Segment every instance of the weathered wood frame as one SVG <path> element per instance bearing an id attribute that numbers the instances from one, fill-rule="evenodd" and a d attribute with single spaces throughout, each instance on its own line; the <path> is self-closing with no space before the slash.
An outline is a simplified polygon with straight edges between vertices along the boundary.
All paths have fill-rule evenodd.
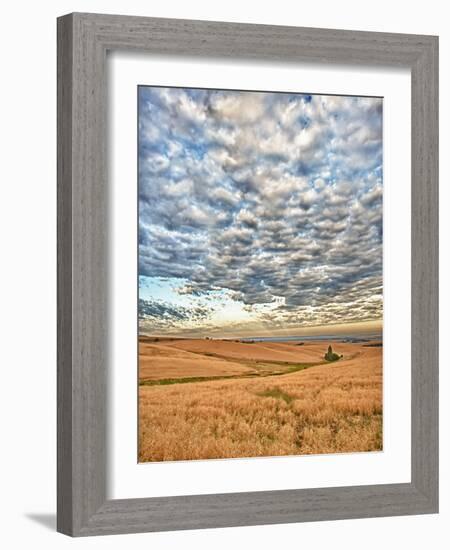
<path id="1" fill-rule="evenodd" d="M 438 37 L 379 33 L 75 13 L 58 18 L 58 485 L 57 529 L 61 532 L 75 536 L 282 523 L 368 517 L 434 513 L 438 511 Z M 124 49 L 161 54 L 203 56 L 326 63 L 401 66 L 410 68 L 412 77 L 412 381 L 412 482 L 399 484 L 119 500 L 106 500 L 106 427 L 107 315 L 108 188 L 106 150 L 106 51 Z"/>

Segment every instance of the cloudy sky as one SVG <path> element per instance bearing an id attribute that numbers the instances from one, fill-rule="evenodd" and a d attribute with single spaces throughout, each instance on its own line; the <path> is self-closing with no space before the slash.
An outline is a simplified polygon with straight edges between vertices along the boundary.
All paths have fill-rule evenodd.
<path id="1" fill-rule="evenodd" d="M 139 316 L 141 333 L 161 335 L 230 337 L 289 335 L 380 327 L 382 316 L 382 100 L 377 98 L 144 87 L 139 87 Z"/>

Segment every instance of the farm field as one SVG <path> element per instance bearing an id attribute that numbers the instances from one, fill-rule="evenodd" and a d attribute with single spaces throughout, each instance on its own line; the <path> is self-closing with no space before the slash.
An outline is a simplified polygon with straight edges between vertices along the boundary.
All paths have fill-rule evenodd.
<path id="1" fill-rule="evenodd" d="M 324 358 L 329 342 L 318 341 L 298 342 L 248 342 L 237 340 L 186 339 L 141 337 L 139 343 L 139 462 L 181 460 L 374 451 L 382 450 L 382 345 L 331 342 L 334 352 L 343 357 L 329 364 Z"/>

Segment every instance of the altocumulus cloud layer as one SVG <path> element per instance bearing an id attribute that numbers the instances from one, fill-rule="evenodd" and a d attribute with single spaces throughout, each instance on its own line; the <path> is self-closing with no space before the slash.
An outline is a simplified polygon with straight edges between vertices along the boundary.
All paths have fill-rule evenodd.
<path id="1" fill-rule="evenodd" d="M 376 320 L 382 318 L 382 99 L 373 98 L 139 87 L 139 258 L 141 331 L 162 334 L 275 334 L 311 326 Z"/>

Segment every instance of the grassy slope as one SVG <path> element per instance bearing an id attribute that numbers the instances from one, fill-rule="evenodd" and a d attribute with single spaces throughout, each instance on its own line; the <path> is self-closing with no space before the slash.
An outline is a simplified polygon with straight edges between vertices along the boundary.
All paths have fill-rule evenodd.
<path id="1" fill-rule="evenodd" d="M 381 450 L 382 440 L 382 348 L 349 344 L 337 352 L 345 352 L 344 358 L 336 363 L 319 365 L 305 369 L 305 364 L 274 361 L 263 362 L 253 359 L 254 374 L 216 377 L 212 378 L 186 376 L 174 379 L 161 379 L 159 384 L 141 385 L 139 389 L 140 401 L 140 442 L 139 457 L 141 461 L 151 461 L 260 456 Z M 240 361 L 250 361 L 246 350 Z M 233 361 L 237 361 L 235 345 L 232 351 Z M 269 346 L 270 358 L 274 355 L 274 346 Z M 323 349 L 322 345 L 317 348 L 317 358 Z M 182 342 L 177 342 L 176 347 L 187 345 Z M 196 353 L 211 351 L 197 349 Z M 283 353 L 292 351 L 283 349 Z"/>

